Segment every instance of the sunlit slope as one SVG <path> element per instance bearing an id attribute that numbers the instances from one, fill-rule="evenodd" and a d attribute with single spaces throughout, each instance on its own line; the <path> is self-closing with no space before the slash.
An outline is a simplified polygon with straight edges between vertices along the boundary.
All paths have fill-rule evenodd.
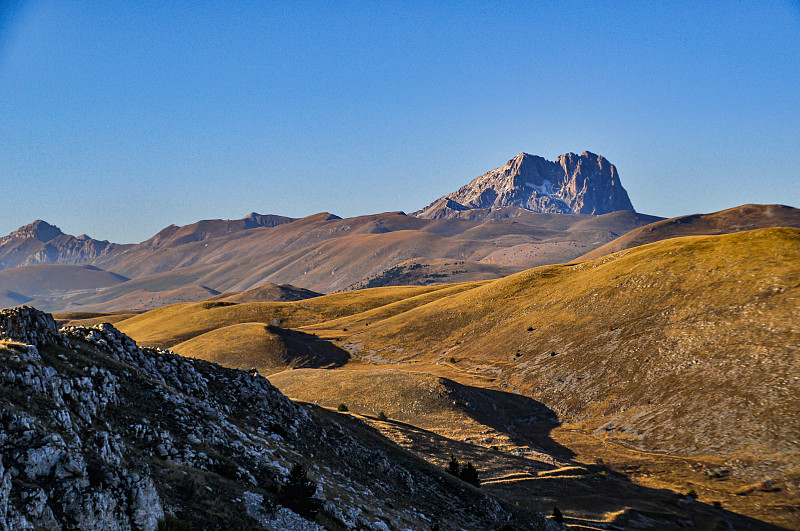
<path id="1" fill-rule="evenodd" d="M 228 367 L 247 370 L 254 369 L 264 376 L 293 367 L 333 367 L 344 364 L 348 358 L 346 352 L 329 343 L 317 341 L 314 337 L 297 332 L 259 323 L 243 323 L 215 329 L 173 346 L 172 350 L 183 356 L 202 359 Z"/>
<path id="2" fill-rule="evenodd" d="M 545 439 L 555 424 L 555 415 L 548 409 L 534 400 L 514 394 L 461 384 L 450 379 L 423 372 L 412 372 L 390 368 L 343 370 L 307 369 L 290 370 L 270 375 L 268 379 L 290 398 L 331 408 L 345 404 L 350 412 L 376 417 L 382 412 L 390 419 L 411 424 L 457 441 L 469 440 L 485 447 L 493 445 L 506 448 L 516 446 L 507 434 L 511 426 L 522 418 L 528 427 L 535 424 L 541 439 Z"/>
<path id="3" fill-rule="evenodd" d="M 612 241 L 602 245 L 574 260 L 583 261 L 597 258 L 623 250 L 670 238 L 698 235 L 714 235 L 777 227 L 787 227 L 800 228 L 800 209 L 782 205 L 769 205 L 747 204 L 717 212 L 706 214 L 696 214 L 655 221 L 648 225 L 633 229 Z"/>
<path id="4" fill-rule="evenodd" d="M 234 303 L 218 301 L 172 305 L 150 311 L 118 323 L 117 327 L 143 345 L 169 347 L 210 331 L 235 324 L 256 322 L 294 328 L 364 312 L 398 302 L 404 305 L 401 311 L 430 300 L 426 295 L 443 290 L 447 293 L 464 289 L 466 285 L 440 285 L 436 286 L 411 286 L 380 288 L 335 294 L 300 301 L 263 303 Z M 424 296 L 416 302 L 415 297 Z"/>
<path id="5" fill-rule="evenodd" d="M 725 235 L 677 238 L 631 249 L 605 258 L 579 264 L 542 267 L 516 274 L 361 327 L 346 342 L 350 348 L 373 359 L 409 359 L 454 362 L 459 369 L 496 378 L 496 385 L 519 390 L 554 409 L 564 422 L 586 422 L 591 429 L 607 423 L 601 432 L 624 438 L 644 448 L 683 452 L 749 452 L 781 459 L 800 450 L 795 434 L 800 433 L 800 360 L 800 230 L 777 228 Z"/>

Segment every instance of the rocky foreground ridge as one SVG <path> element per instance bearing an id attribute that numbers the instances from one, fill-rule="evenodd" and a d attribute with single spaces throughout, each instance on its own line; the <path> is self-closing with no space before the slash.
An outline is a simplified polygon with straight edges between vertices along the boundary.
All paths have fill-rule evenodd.
<path id="1" fill-rule="evenodd" d="M 194 529 L 272 529 L 276 530 L 357 529 L 561 529 L 540 514 L 511 507 L 404 452 L 355 419 L 291 402 L 263 377 L 158 350 L 138 348 L 135 342 L 108 324 L 58 329 L 52 317 L 28 306 L 0 311 L 0 529 L 59 529 L 152 530 L 167 517 L 191 523 Z M 306 469 L 313 494 L 308 500 L 292 496 L 290 471 L 297 463 Z"/>
<path id="2" fill-rule="evenodd" d="M 634 211 L 633 205 L 621 184 L 615 166 L 602 156 L 585 151 L 580 155 L 569 153 L 559 156 L 554 162 L 526 153 L 520 153 L 502 166 L 476 178 L 455 192 L 442 197 L 414 214 L 422 218 L 435 219 L 459 216 L 459 212 L 468 210 L 507 207 L 519 207 L 535 212 L 550 213 L 599 215 L 621 210 Z"/>

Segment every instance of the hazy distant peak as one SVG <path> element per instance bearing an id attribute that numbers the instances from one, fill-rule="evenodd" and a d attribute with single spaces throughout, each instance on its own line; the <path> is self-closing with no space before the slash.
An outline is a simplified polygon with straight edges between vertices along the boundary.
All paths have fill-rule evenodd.
<path id="1" fill-rule="evenodd" d="M 55 238 L 64 234 L 59 228 L 42 220 L 35 220 L 35 221 L 18 229 L 10 234 L 9 236 L 14 236 L 26 238 L 34 238 L 42 242 L 47 242 L 52 240 Z"/>

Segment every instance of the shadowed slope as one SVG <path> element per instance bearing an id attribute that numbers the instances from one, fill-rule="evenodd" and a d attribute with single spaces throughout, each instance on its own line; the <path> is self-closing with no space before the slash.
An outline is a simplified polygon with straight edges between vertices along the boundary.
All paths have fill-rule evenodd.
<path id="1" fill-rule="evenodd" d="M 148 310 L 172 304 L 201 301 L 218 295 L 217 291 L 205 286 L 189 284 L 170 290 L 152 291 L 144 289 L 139 289 L 123 293 L 115 298 L 109 300 L 102 305 L 102 309 L 106 312 L 115 312 L 123 310 Z"/>
<path id="2" fill-rule="evenodd" d="M 352 370 L 327 370 L 301 369 L 272 374 L 268 379 L 290 398 L 333 408 L 344 402 L 352 412 L 375 416 L 383 411 L 391 419 L 409 423 L 455 440 L 465 440 L 488 447 L 492 445 L 504 448 L 513 448 L 534 443 L 563 458 L 573 456 L 570 452 L 549 439 L 549 433 L 558 424 L 555 414 L 540 403 L 523 396 L 470 386 L 430 374 L 392 369 Z M 524 441 L 517 439 L 518 426 L 525 426 L 526 437 Z"/>
<path id="3" fill-rule="evenodd" d="M 91 266 L 61 265 L 30 265 L 0 271 L 0 288 L 7 289 L 6 286 L 14 286 L 14 290 L 31 297 L 43 297 L 57 293 L 73 290 L 96 290 L 100 288 L 116 285 L 128 280 L 126 277 Z"/>
<path id="4" fill-rule="evenodd" d="M 5 308 L 12 307 L 24 304 L 32 300 L 31 298 L 19 293 L 6 289 L 2 289 L 0 292 L 0 308 Z"/>
<path id="5" fill-rule="evenodd" d="M 288 284 L 266 284 L 241 292 L 233 292 L 218 294 L 208 300 L 224 300 L 232 302 L 263 302 L 294 301 L 317 297 L 323 294 Z"/>

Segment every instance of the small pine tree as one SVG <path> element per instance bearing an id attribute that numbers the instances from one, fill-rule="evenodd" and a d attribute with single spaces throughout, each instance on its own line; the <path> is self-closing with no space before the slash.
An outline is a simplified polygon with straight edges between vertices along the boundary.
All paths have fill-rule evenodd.
<path id="1" fill-rule="evenodd" d="M 312 498 L 316 491 L 316 483 L 309 479 L 303 466 L 299 464 L 295 464 L 292 468 L 286 482 L 281 486 L 279 494 L 281 503 L 301 515 L 310 516 L 314 516 L 319 511 L 320 505 L 320 501 Z"/>
<path id="2" fill-rule="evenodd" d="M 553 518 L 555 521 L 559 523 L 563 523 L 564 519 L 563 515 L 560 510 L 556 507 L 554 507 L 553 512 Z"/>
<path id="3" fill-rule="evenodd" d="M 480 486 L 480 481 L 477 469 L 473 466 L 471 462 L 467 462 L 462 469 L 459 476 L 462 480 L 475 486 L 478 487 Z"/>
<path id="4" fill-rule="evenodd" d="M 341 412 L 345 412 L 349 411 L 349 409 L 344 403 L 340 403 L 337 408 L 337 411 Z"/>
<path id="5" fill-rule="evenodd" d="M 460 466 L 459 461 L 454 457 L 456 456 L 451 456 L 449 463 L 448 462 L 447 472 L 459 478 L 460 474 Z"/>
<path id="6" fill-rule="evenodd" d="M 378 422 L 379 421 L 387 421 L 388 419 L 387 415 L 384 413 L 386 412 L 380 411 L 377 417 Z"/>

